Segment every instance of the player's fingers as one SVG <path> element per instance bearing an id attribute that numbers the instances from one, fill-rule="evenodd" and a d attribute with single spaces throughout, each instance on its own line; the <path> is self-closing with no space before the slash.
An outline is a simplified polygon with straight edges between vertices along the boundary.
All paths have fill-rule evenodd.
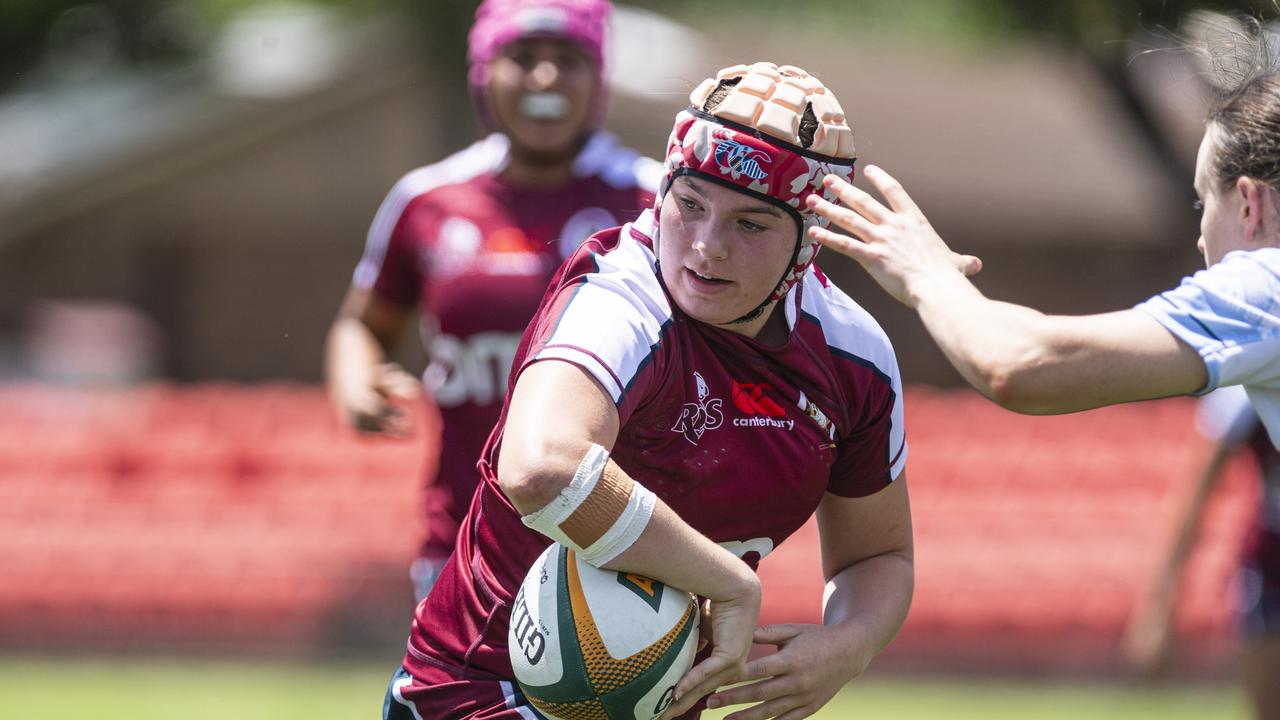
<path id="1" fill-rule="evenodd" d="M 874 236 L 876 224 L 870 221 L 852 209 L 829 201 L 816 195 L 811 195 L 806 200 L 806 205 L 820 216 L 826 218 L 834 225 L 841 228 L 863 240 L 867 240 Z"/>
<path id="2" fill-rule="evenodd" d="M 736 681 L 741 676 L 742 666 L 740 662 L 724 656 L 718 657 L 714 652 L 711 657 L 691 669 L 678 683 L 675 692 L 675 701 L 671 707 L 668 717 L 677 717 L 692 707 L 698 700 L 723 686 Z"/>
<path id="3" fill-rule="evenodd" d="M 781 645 L 802 633 L 802 626 L 791 624 L 776 624 L 774 625 L 763 625 L 757 628 L 753 637 L 754 643 L 758 644 Z"/>
<path id="4" fill-rule="evenodd" d="M 398 437 L 408 437 L 412 432 L 412 422 L 406 413 L 398 408 L 388 405 L 381 415 L 380 422 L 383 433 Z"/>
<path id="5" fill-rule="evenodd" d="M 865 266 L 872 258 L 872 252 L 868 245 L 856 238 L 833 232 L 824 228 L 813 226 L 808 229 L 809 235 L 824 246 L 852 258 Z"/>
<path id="6" fill-rule="evenodd" d="M 776 716 L 775 720 L 801 720 L 809 717 L 818 711 L 819 707 L 811 707 L 807 705 L 802 705 L 784 714 Z"/>
<path id="7" fill-rule="evenodd" d="M 380 366 L 377 384 L 379 389 L 383 394 L 405 399 L 415 399 L 421 393 L 421 384 L 411 375 L 402 369 L 398 364 L 388 363 Z"/>
<path id="8" fill-rule="evenodd" d="M 351 416 L 352 421 L 352 425 L 359 433 L 373 435 L 381 434 L 384 430 L 384 423 L 379 413 L 357 412 L 353 412 Z"/>
<path id="9" fill-rule="evenodd" d="M 363 434 L 376 434 L 382 432 L 382 416 L 387 406 L 385 399 L 375 390 L 370 389 L 362 392 L 349 394 L 345 396 L 342 404 L 344 408 L 350 425 L 357 431 Z"/>
<path id="10" fill-rule="evenodd" d="M 872 196 L 841 177 L 834 175 L 827 175 L 824 179 L 824 184 L 843 204 L 874 224 L 881 224 L 892 219 L 892 211 Z"/>
<path id="11" fill-rule="evenodd" d="M 725 717 L 724 720 L 764 720 L 777 717 L 781 714 L 794 710 L 803 703 L 795 696 L 783 696 L 733 713 Z"/>
<path id="12" fill-rule="evenodd" d="M 965 276 L 972 276 L 978 274 L 983 268 L 983 263 L 981 259 L 975 256 L 967 255 L 956 255 L 957 265 Z"/>
<path id="13" fill-rule="evenodd" d="M 700 603 L 699 634 L 699 644 L 697 649 L 700 653 L 706 646 L 714 644 L 714 625 L 712 618 L 709 600 L 705 600 Z"/>
<path id="14" fill-rule="evenodd" d="M 789 683 L 781 679 L 770 679 L 735 686 L 728 689 L 717 691 L 708 698 L 707 707 L 711 709 L 733 705 L 760 702 L 781 696 L 787 693 Z"/>
<path id="15" fill-rule="evenodd" d="M 868 165 L 864 170 L 864 174 L 867 178 L 886 200 L 893 211 L 906 214 L 922 215 L 920 209 L 898 181 L 882 169 L 873 165 Z"/>
<path id="16" fill-rule="evenodd" d="M 753 680 L 779 676 L 787 673 L 789 669 L 786 659 L 777 653 L 771 653 L 748 662 L 744 667 L 743 678 Z"/>

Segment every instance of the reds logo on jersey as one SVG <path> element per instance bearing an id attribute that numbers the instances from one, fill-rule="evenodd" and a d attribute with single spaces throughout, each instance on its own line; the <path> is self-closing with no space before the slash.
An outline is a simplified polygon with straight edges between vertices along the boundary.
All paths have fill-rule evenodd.
<path id="1" fill-rule="evenodd" d="M 722 400 L 718 398 L 708 398 L 709 390 L 703 377 L 696 370 L 693 374 L 698 398 L 696 402 L 686 403 L 682 406 L 681 414 L 670 430 L 683 434 L 686 440 L 696 445 L 706 431 L 716 429 L 723 423 Z"/>

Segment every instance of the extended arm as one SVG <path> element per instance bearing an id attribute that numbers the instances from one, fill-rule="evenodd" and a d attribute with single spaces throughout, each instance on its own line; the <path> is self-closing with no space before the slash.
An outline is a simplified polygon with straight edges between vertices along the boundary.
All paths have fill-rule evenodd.
<path id="1" fill-rule="evenodd" d="M 1208 384 L 1204 363 L 1193 349 L 1179 341 L 1156 320 L 1137 310 L 1078 317 L 1046 315 L 1030 308 L 988 299 L 965 278 L 982 267 L 978 259 L 951 252 L 898 182 L 877 168 L 869 167 L 865 173 L 890 204 L 887 208 L 863 191 L 834 177 L 826 183 L 845 205 L 838 206 L 813 196 L 809 202 L 816 211 L 852 234 L 852 238 L 815 227 L 809 232 L 824 244 L 855 259 L 895 298 L 918 311 L 929 333 L 968 382 L 1001 405 L 1018 412 L 1044 414 L 1071 412 L 1110 404 L 1194 392 Z"/>
<path id="2" fill-rule="evenodd" d="M 522 371 L 512 392 L 498 459 L 498 482 L 517 511 L 526 516 L 547 506 L 566 489 L 593 443 L 611 450 L 617 437 L 619 420 L 612 398 L 584 370 L 565 362 L 550 360 L 535 363 Z M 744 665 L 759 613 L 760 591 L 758 579 L 745 563 L 688 525 L 660 499 L 638 540 L 602 567 L 645 575 L 711 600 L 715 643 L 712 656 L 695 667 L 678 683 L 675 702 L 665 716 L 678 716 L 705 694 L 738 679 Z M 609 472 L 622 472 L 614 465 Z"/>
<path id="3" fill-rule="evenodd" d="M 417 396 L 420 388 L 418 381 L 395 364 L 386 362 L 388 355 L 412 319 L 412 310 L 390 303 L 369 292 L 352 287 L 330 327 L 326 343 L 325 364 L 326 384 L 333 404 L 342 419 L 364 433 L 402 435 L 409 430 L 404 416 L 388 401 L 392 398 L 410 399 Z"/>

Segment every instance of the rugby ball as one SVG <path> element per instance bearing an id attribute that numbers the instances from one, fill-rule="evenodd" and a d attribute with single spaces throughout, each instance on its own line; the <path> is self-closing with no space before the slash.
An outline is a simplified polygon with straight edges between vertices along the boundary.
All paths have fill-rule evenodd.
<path id="1" fill-rule="evenodd" d="M 549 720 L 654 720 L 671 704 L 676 683 L 692 665 L 697 646 L 699 613 L 694 596 L 646 577 L 596 568 L 583 561 L 566 546 L 553 543 L 531 567 L 512 605 L 508 638 L 509 654 L 516 679 L 526 700 Z"/>

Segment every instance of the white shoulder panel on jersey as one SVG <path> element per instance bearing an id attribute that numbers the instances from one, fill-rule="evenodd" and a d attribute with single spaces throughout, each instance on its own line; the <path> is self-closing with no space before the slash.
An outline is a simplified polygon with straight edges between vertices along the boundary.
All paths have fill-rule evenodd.
<path id="1" fill-rule="evenodd" d="M 822 327 L 828 345 L 844 354 L 853 356 L 873 365 L 885 375 L 897 375 L 897 362 L 890 340 L 874 317 L 835 285 L 820 281 L 811 266 L 805 277 L 801 308 L 804 313 L 816 319 Z"/>
<path id="2" fill-rule="evenodd" d="M 578 177 L 598 176 L 607 184 L 614 188 L 623 190 L 637 188 L 656 194 L 664 170 L 662 164 L 623 145 L 611 133 L 601 130 L 594 133 L 575 160 L 573 174 Z"/>
<path id="3" fill-rule="evenodd" d="M 405 210 L 414 199 L 436 188 L 467 181 L 481 175 L 501 171 L 509 157 L 510 143 L 505 135 L 495 133 L 436 163 L 413 170 L 400 179 L 393 187 L 377 211 L 367 236 L 364 253 L 356 269 L 353 280 L 355 287 L 366 290 L 373 286 L 382 267 L 391 237 Z"/>
<path id="4" fill-rule="evenodd" d="M 657 278 L 656 259 L 650 249 L 637 242 L 631 235 L 633 225 L 648 235 L 653 224 L 652 211 L 647 211 L 633 223 L 622 227 L 619 246 L 606 254 L 593 255 L 598 269 L 577 286 L 571 299 L 561 312 L 554 331 L 543 347 L 529 360 L 562 359 L 583 367 L 608 391 L 615 403 L 620 402 L 623 393 L 652 355 L 663 328 L 673 315 Z"/>
<path id="5" fill-rule="evenodd" d="M 870 365 L 880 377 L 886 378 L 894 394 L 890 431 L 891 457 L 897 457 L 891 470 L 891 476 L 896 478 L 905 466 L 906 452 L 900 452 L 905 443 L 905 418 L 900 371 L 891 342 L 877 321 L 863 308 L 834 284 L 825 284 L 819 280 L 812 265 L 805 274 L 801 312 L 816 319 L 822 328 L 828 346 L 835 352 L 865 366 Z"/>

